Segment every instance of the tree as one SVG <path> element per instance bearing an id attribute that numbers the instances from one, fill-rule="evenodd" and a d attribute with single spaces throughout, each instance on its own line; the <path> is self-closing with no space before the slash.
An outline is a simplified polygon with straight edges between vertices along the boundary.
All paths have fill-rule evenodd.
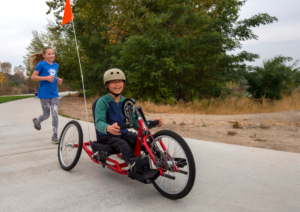
<path id="1" fill-rule="evenodd" d="M 86 1 L 80 0 L 75 3 L 72 8 L 73 13 L 76 18 L 74 19 L 82 65 L 86 89 L 90 92 L 91 95 L 99 91 L 99 87 L 103 87 L 102 81 L 103 73 L 108 69 L 114 67 L 116 62 L 115 57 L 118 57 L 118 53 L 111 44 L 108 33 L 111 29 L 110 25 L 112 20 L 113 11 L 111 7 L 113 6 L 110 1 L 102 1 L 92 0 Z M 64 66 L 66 75 L 65 78 L 72 82 L 74 87 L 79 89 L 82 88 L 80 72 L 76 51 L 72 23 L 67 24 L 63 27 L 61 27 L 61 19 L 65 0 L 57 0 L 55 1 L 48 1 L 47 3 L 50 9 L 49 12 L 54 9 L 55 11 L 56 22 L 48 26 L 50 33 L 63 40 L 60 49 L 56 48 L 56 54 L 61 55 L 61 60 L 59 64 Z"/>
<path id="2" fill-rule="evenodd" d="M 42 52 L 43 47 L 50 46 L 54 49 L 55 53 L 55 60 L 59 65 L 59 69 L 58 76 L 64 79 L 64 84 L 70 83 L 73 88 L 75 84 L 75 88 L 80 88 L 80 75 L 78 63 L 77 56 L 75 48 L 74 40 L 68 37 L 62 35 L 55 30 L 51 31 L 54 27 L 55 23 L 49 21 L 47 25 L 47 31 L 39 33 L 36 31 L 32 31 L 33 39 L 29 45 L 26 49 L 27 51 L 23 61 L 25 65 L 26 69 L 26 75 L 31 76 L 35 68 L 30 68 L 28 59 L 28 56 L 37 52 Z"/>
<path id="3" fill-rule="evenodd" d="M 249 67 L 249 72 L 245 76 L 248 82 L 249 88 L 248 86 L 247 90 L 252 96 L 252 97 L 257 99 L 263 97 L 271 99 L 281 99 L 283 94 L 289 94 L 296 88 L 300 85 L 300 71 L 299 73 L 300 68 L 295 66 L 299 65 L 298 64 L 299 60 L 298 60 L 291 65 L 287 65 L 286 63 L 294 60 L 290 57 L 285 57 L 280 55 L 271 59 L 263 61 L 263 65 L 261 67 L 257 66 L 253 67 Z"/>
<path id="4" fill-rule="evenodd" d="M 0 84 L 2 89 L 2 86 L 7 80 L 3 74 L 4 73 L 0 73 Z"/>
<path id="5" fill-rule="evenodd" d="M 120 11 L 119 18 L 120 28 L 129 33 L 128 38 L 124 41 L 118 66 L 124 67 L 134 84 L 131 88 L 132 93 L 141 97 L 148 96 L 157 101 L 168 98 L 173 95 L 174 85 L 178 87 L 178 97 L 188 101 L 195 96 L 208 98 L 219 96 L 224 89 L 226 81 L 237 81 L 245 70 L 244 61 L 252 61 L 259 55 L 243 52 L 238 55 L 227 55 L 227 52 L 240 47 L 240 40 L 257 39 L 257 36 L 252 33 L 250 27 L 271 23 L 277 19 L 266 14 L 259 14 L 249 19 L 238 21 L 238 11 L 245 1 L 229 1 L 223 0 L 213 1 L 142 1 L 138 4 L 134 1 L 128 1 L 124 4 L 122 0 L 119 1 Z"/>
<path id="6" fill-rule="evenodd" d="M 10 74 L 11 72 L 11 70 L 12 66 L 10 62 L 2 62 L 4 63 L 0 63 L 1 67 L 1 72 L 4 73 Z"/>
<path id="7" fill-rule="evenodd" d="M 27 48 L 26 46 L 26 51 L 27 51 L 24 57 L 23 58 L 23 63 L 25 64 L 26 74 L 27 76 L 31 76 L 34 70 L 35 69 L 30 68 L 28 59 L 26 58 L 31 55 L 38 52 L 42 52 L 43 47 L 47 45 L 47 40 L 49 43 L 49 39 L 46 38 L 48 37 L 47 33 L 38 33 L 36 30 L 32 31 L 33 38 L 32 38 L 31 42 Z"/>
<path id="8" fill-rule="evenodd" d="M 245 61 L 252 61 L 260 57 L 256 54 L 250 53 L 245 51 L 237 55 L 229 55 L 228 52 L 241 47 L 241 41 L 259 38 L 251 31 L 252 27 L 273 23 L 277 18 L 264 13 L 255 15 L 249 19 L 239 20 L 239 9 L 245 4 L 246 0 L 205 0 L 201 1 L 191 0 L 113 0 L 102 1 L 92 0 L 78 0 L 73 2 L 72 10 L 74 15 L 74 20 L 87 89 L 97 91 L 102 85 L 102 75 L 108 68 L 117 67 L 125 71 L 128 81 L 128 85 L 126 89 L 127 95 L 137 98 L 150 99 L 156 102 L 167 102 L 174 96 L 175 86 L 177 90 L 177 99 L 190 100 L 194 98 L 206 98 L 220 96 L 222 92 L 227 92 L 226 81 L 237 82 L 246 71 Z M 51 0 L 46 2 L 49 7 L 48 14 L 53 10 L 56 18 L 55 23 L 48 27 L 50 33 L 56 45 L 61 41 L 71 44 L 74 38 L 71 23 L 61 27 L 62 12 L 64 7 L 64 0 Z M 76 60 L 74 45 L 62 45 L 56 51 L 61 57 L 60 64 L 70 71 L 66 77 L 73 77 L 73 80 L 80 82 L 78 65 Z M 68 49 L 72 48 L 73 53 Z"/>
<path id="9" fill-rule="evenodd" d="M 21 65 L 17 66 L 15 66 L 14 69 L 13 74 L 14 72 L 14 75 L 18 76 L 20 79 L 24 81 L 26 77 L 25 78 L 25 74 L 24 74 L 26 70 L 24 69 L 26 68 Z"/>

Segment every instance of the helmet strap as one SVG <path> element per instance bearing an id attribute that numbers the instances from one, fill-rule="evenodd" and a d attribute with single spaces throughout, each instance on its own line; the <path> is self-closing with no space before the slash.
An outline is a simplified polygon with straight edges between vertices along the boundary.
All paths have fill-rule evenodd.
<path id="1" fill-rule="evenodd" d="M 120 94 L 116 94 L 110 91 L 108 87 L 106 87 L 108 92 L 112 94 L 116 97 L 120 96 L 122 92 Z"/>
<path id="2" fill-rule="evenodd" d="M 116 94 L 110 91 L 107 85 L 105 83 L 105 86 L 108 92 L 112 94 L 116 97 L 119 97 L 123 91 L 125 87 L 125 82 L 123 79 L 124 83 L 124 84 L 122 92 L 120 94 Z"/>

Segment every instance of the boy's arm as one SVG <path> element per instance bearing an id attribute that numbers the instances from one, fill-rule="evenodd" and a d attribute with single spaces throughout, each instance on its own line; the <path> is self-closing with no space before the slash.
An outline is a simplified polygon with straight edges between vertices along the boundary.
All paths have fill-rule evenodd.
<path id="1" fill-rule="evenodd" d="M 107 131 L 106 131 L 108 124 L 106 122 L 106 115 L 108 107 L 105 104 L 105 102 L 100 100 L 98 100 L 96 105 L 95 112 L 95 126 L 97 130 L 98 131 L 102 133 L 107 134 Z"/>

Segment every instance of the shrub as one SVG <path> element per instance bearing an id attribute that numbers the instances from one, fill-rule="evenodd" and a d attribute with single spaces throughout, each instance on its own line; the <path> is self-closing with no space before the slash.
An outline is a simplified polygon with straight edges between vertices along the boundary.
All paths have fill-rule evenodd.
<path id="1" fill-rule="evenodd" d="M 286 65 L 286 63 L 294 60 L 290 57 L 277 56 L 273 59 L 265 60 L 262 67 L 257 67 L 259 66 L 249 68 L 249 72 L 245 74 L 245 78 L 247 79 L 249 87 L 248 86 L 247 90 L 252 96 L 252 97 L 257 99 L 263 97 L 271 99 L 275 99 L 277 100 L 282 98 L 282 94 L 290 95 L 293 90 L 300 85 L 300 75 L 299 68 L 294 68 L 298 64 L 298 60 L 291 65 Z"/>

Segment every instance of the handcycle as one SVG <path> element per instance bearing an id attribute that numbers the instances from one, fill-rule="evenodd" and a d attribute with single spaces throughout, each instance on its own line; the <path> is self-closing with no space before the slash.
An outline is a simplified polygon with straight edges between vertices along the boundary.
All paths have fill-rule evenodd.
<path id="1" fill-rule="evenodd" d="M 135 99 L 129 98 L 123 101 L 122 109 L 129 123 L 125 125 L 120 125 L 120 129 L 133 128 L 134 124 L 132 117 L 135 114 L 137 120 L 138 130 L 138 135 L 136 145 L 134 151 L 135 156 L 138 157 L 142 154 L 149 158 L 149 162 L 147 166 L 143 167 L 143 172 L 133 173 L 129 171 L 126 162 L 117 162 L 118 159 L 122 160 L 122 154 L 111 146 L 99 142 L 100 137 L 96 129 L 97 141 L 93 141 L 83 142 L 83 134 L 81 126 L 78 122 L 73 120 L 66 124 L 61 134 L 58 149 L 58 158 L 62 169 L 69 171 L 75 167 L 81 154 L 83 148 L 92 161 L 117 173 L 127 175 L 131 178 L 146 184 L 153 184 L 156 189 L 164 196 L 171 199 L 179 199 L 185 197 L 191 190 L 194 184 L 196 173 L 195 162 L 191 150 L 183 138 L 174 132 L 167 130 L 162 130 L 153 134 L 148 130 L 150 125 L 154 126 L 158 124 L 158 121 L 147 122 L 142 109 L 140 106 L 135 107 Z M 93 104 L 93 114 L 95 120 L 95 109 L 98 98 Z M 117 156 L 117 159 L 112 159 L 113 154 Z"/>

